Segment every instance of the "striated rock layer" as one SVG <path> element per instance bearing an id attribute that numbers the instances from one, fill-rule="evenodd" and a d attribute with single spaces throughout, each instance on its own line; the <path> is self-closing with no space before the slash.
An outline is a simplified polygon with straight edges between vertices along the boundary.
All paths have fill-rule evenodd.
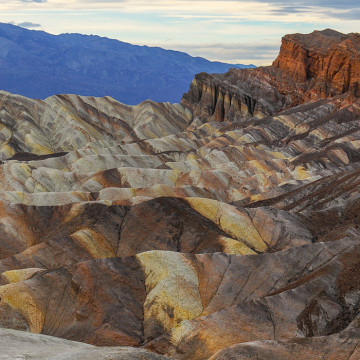
<path id="1" fill-rule="evenodd" d="M 181 104 L 162 104 L 147 101 L 136 106 L 126 106 L 112 99 L 61 95 L 41 101 L 1 92 L 0 97 L 0 326 L 0 338 L 28 345 L 0 356 L 42 358 L 35 344 L 45 344 L 52 358 L 71 359 L 79 358 L 150 359 L 224 360 L 237 359 L 358 359 L 360 355 L 360 205 L 360 101 L 357 96 L 358 34 L 344 35 L 328 30 L 307 35 L 286 35 L 278 58 L 272 67 L 231 71 L 226 74 L 197 74 Z M 14 330 L 29 331 L 38 335 L 18 333 Z"/>
<path id="2" fill-rule="evenodd" d="M 273 66 L 283 70 L 292 77 L 294 81 L 300 83 L 309 82 L 309 87 L 315 92 L 322 96 L 334 95 L 346 92 L 352 92 L 359 96 L 360 94 L 360 35 L 356 33 L 345 35 L 333 30 L 328 29 L 323 31 L 315 31 L 311 34 L 306 35 L 300 34 L 287 35 L 283 38 L 282 45 L 278 58 L 274 61 Z"/>
<path id="3" fill-rule="evenodd" d="M 272 115 L 284 109 L 310 101 L 346 93 L 359 97 L 360 93 L 360 35 L 356 33 L 345 35 L 333 30 L 328 29 L 323 31 L 315 31 L 310 34 L 295 34 L 287 35 L 283 38 L 279 55 L 272 66 L 240 71 L 233 68 L 225 74 L 209 74 L 202 73 L 195 76 L 188 93 L 184 95 L 181 103 L 186 107 L 192 109 L 196 115 L 205 120 L 218 121 L 244 121 L 254 116 L 261 117 Z"/>

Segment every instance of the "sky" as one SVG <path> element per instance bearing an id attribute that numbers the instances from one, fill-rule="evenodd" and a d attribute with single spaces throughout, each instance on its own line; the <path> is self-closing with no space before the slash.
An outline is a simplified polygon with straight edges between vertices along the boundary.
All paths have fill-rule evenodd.
<path id="1" fill-rule="evenodd" d="M 304 33 L 331 28 L 344 33 L 360 32 L 360 0 L 310 0 L 294 1 L 276 0 L 272 1 L 264 0 L 251 1 L 241 0 L 116 0 L 0 0 L 0 22 L 11 23 L 34 30 L 42 30 L 52 34 L 75 33 L 99 35 L 139 45 L 159 46 L 164 48 L 183 51 L 193 56 L 201 56 L 211 60 L 242 64 L 269 65 L 276 57 L 279 51 L 282 36 L 289 33 Z"/>

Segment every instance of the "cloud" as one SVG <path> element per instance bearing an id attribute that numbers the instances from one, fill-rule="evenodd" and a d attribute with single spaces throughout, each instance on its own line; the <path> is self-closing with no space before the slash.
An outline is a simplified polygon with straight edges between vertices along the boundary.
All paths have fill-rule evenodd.
<path id="1" fill-rule="evenodd" d="M 28 8 L 33 10 L 60 11 L 68 10 L 85 11 L 122 11 L 123 13 L 144 14 L 155 14 L 172 17 L 171 16 L 179 17 L 182 13 L 184 18 L 195 17 L 203 18 L 207 16 L 233 16 L 239 19 L 261 20 L 260 17 L 267 17 L 272 18 L 275 22 L 277 16 L 281 16 L 280 21 L 298 22 L 305 20 L 296 18 L 303 14 L 314 17 L 314 15 L 319 18 L 321 15 L 332 18 L 355 20 L 359 18 L 345 11 L 360 11 L 360 5 L 358 0 L 296 0 L 257 0 L 253 1 L 247 0 L 101 0 L 16 0 L 12 2 L 0 3 L 0 11 L 16 9 L 17 5 L 21 9 L 21 4 L 26 3 Z M 43 4 L 40 9 L 39 4 Z"/>
<path id="2" fill-rule="evenodd" d="M 195 9 L 199 9 L 204 13 L 213 9 L 223 9 L 223 12 L 240 8 L 245 9 L 260 4 L 267 4 L 269 8 L 272 7 L 283 9 L 288 8 L 290 12 L 299 8 L 300 12 L 302 8 L 315 8 L 332 9 L 347 10 L 359 8 L 359 0 L 300 0 L 257 0 L 253 1 L 245 0 L 165 0 L 83 0 L 48 0 L 49 3 L 69 5 L 70 6 L 78 6 L 89 7 L 94 6 L 98 7 L 111 5 L 117 7 L 119 6 L 130 9 L 156 8 L 169 9 L 184 9 L 188 8 L 190 12 Z M 26 2 L 44 2 L 47 0 L 20 0 Z"/>
<path id="3" fill-rule="evenodd" d="M 310 7 L 304 6 L 290 6 L 286 5 L 288 6 L 282 6 L 275 9 L 269 11 L 270 14 L 277 15 L 281 15 L 296 14 L 313 11 L 314 10 Z"/>
<path id="4" fill-rule="evenodd" d="M 350 1 L 343 3 L 339 7 L 339 3 L 329 2 L 324 3 L 321 1 L 316 1 L 311 5 L 305 6 L 307 1 L 303 1 L 301 6 L 297 5 L 288 5 L 290 4 L 284 5 L 278 4 L 276 8 L 269 11 L 269 15 L 286 16 L 297 14 L 301 14 L 305 15 L 310 14 L 314 14 L 320 17 L 333 18 L 341 20 L 360 20 L 360 4 Z M 274 2 L 275 5 L 278 2 Z M 264 0 L 257 0 L 262 1 Z"/>
<path id="5" fill-rule="evenodd" d="M 360 20 L 360 8 L 356 9 L 353 9 L 353 10 L 337 12 L 335 11 L 329 11 L 327 12 L 327 16 L 338 19 L 345 20 Z"/>
<path id="6" fill-rule="evenodd" d="M 0 21 L 15 20 L 21 26 L 36 28 L 40 23 L 42 29 L 53 34 L 67 33 L 71 32 L 100 35 L 136 44 L 163 47 L 187 52 L 192 55 L 205 57 L 209 59 L 235 63 L 270 64 L 276 56 L 280 45 L 281 37 L 288 33 L 309 33 L 316 29 L 333 28 L 343 33 L 360 31 L 360 0 L 184 0 L 19 0 L 0 1 Z M 263 38 L 270 39 L 270 46 Z"/>
<path id="7" fill-rule="evenodd" d="M 26 28 L 40 28 L 41 26 L 40 24 L 26 21 L 24 22 L 17 23 L 13 21 L 9 21 L 11 22 L 7 22 L 10 24 L 21 27 Z"/>
<path id="8" fill-rule="evenodd" d="M 302 0 L 301 2 L 297 1 L 275 0 L 274 1 L 270 0 L 258 0 L 256 1 L 275 5 L 276 6 L 284 7 L 288 6 L 293 7 L 313 7 L 328 8 L 343 9 L 347 9 L 358 8 L 359 4 L 358 0 L 344 0 L 340 1 L 336 0 Z M 238 0 L 241 1 L 243 0 Z"/>
<path id="9" fill-rule="evenodd" d="M 40 24 L 24 21 L 26 22 L 20 22 L 22 23 L 14 24 L 20 27 L 27 28 L 38 28 L 42 26 Z"/>
<path id="10" fill-rule="evenodd" d="M 233 63 L 248 63 L 252 62 L 257 65 L 267 65 L 271 64 L 278 54 L 280 46 L 280 41 L 272 42 L 266 43 L 259 43 L 255 44 L 247 43 L 218 43 L 180 44 L 173 43 L 159 44 L 159 46 L 164 48 L 181 51 L 185 52 L 193 56 L 199 56 L 216 61 L 219 61 Z"/>

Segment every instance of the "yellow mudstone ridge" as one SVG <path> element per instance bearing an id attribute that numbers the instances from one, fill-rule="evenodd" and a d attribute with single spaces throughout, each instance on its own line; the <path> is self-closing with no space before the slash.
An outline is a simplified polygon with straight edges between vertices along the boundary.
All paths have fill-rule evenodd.
<path id="1" fill-rule="evenodd" d="M 196 271 L 189 260 L 183 254 L 166 251 L 151 251 L 143 253 L 137 255 L 145 274 L 145 281 L 147 296 L 144 305 L 144 313 L 145 333 L 147 328 L 146 324 L 156 319 L 161 324 L 164 329 L 168 331 L 182 321 L 199 317 L 203 310 L 202 302 L 198 288 L 199 283 Z"/>
<path id="2" fill-rule="evenodd" d="M 9 283 L 14 283 L 23 281 L 28 279 L 43 269 L 37 268 L 29 268 L 25 269 L 11 270 L 1 274 L 3 278 L 5 278 L 8 282 Z"/>
<path id="3" fill-rule="evenodd" d="M 7 285 L 0 286 L 0 304 L 5 303 L 17 311 L 24 316 L 29 326 L 31 332 L 36 333 L 41 333 L 43 327 L 45 316 L 44 312 L 39 308 L 34 299 L 31 295 L 26 285 L 22 282 L 20 283 L 15 283 Z"/>
<path id="4" fill-rule="evenodd" d="M 106 239 L 105 237 L 91 229 L 83 229 L 76 232 L 71 235 L 72 238 L 83 246 L 92 256 L 95 259 L 107 258 L 115 256 L 115 251 Z"/>
<path id="5" fill-rule="evenodd" d="M 219 240 L 223 247 L 223 252 L 228 254 L 239 255 L 253 255 L 257 253 L 244 244 L 234 239 L 223 236 L 222 235 L 219 239 Z"/>
<path id="6" fill-rule="evenodd" d="M 245 213 L 240 211 L 233 206 L 210 199 L 200 198 L 186 198 L 187 203 L 195 210 L 205 217 L 217 224 L 225 233 L 229 234 L 231 238 L 236 239 L 255 251 L 264 252 L 268 249 L 267 245 L 263 240 L 254 226 L 249 216 Z"/>

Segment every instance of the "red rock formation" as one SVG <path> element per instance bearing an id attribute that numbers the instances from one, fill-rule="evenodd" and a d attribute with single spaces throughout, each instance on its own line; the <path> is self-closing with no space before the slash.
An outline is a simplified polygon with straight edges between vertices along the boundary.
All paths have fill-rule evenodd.
<path id="1" fill-rule="evenodd" d="M 274 62 L 273 66 L 282 70 L 292 78 L 295 82 L 300 83 L 308 82 L 307 87 L 322 97 L 332 96 L 344 93 L 349 91 L 360 97 L 360 34 L 354 33 L 345 35 L 335 31 L 329 29 L 322 31 L 315 31 L 309 35 L 297 34 L 287 35 L 283 38 L 279 56 Z"/>
<path id="2" fill-rule="evenodd" d="M 360 97 L 360 34 L 354 33 L 346 35 L 329 29 L 322 31 L 315 31 L 309 35 L 299 34 L 286 35 L 282 40 L 282 44 L 279 55 L 271 67 L 262 67 L 255 69 L 232 69 L 225 74 L 202 74 L 196 75 L 188 93 L 184 94 L 181 104 L 193 110 L 195 115 L 207 121 L 243 121 L 253 117 L 262 117 L 271 115 L 283 109 L 308 101 L 348 93 Z"/>

